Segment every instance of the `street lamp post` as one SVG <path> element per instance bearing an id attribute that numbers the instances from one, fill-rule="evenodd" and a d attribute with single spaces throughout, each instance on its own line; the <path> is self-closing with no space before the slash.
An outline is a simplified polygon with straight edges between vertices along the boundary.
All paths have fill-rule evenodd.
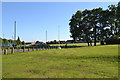
<path id="1" fill-rule="evenodd" d="M 46 31 L 46 45 L 47 43 L 47 29 Z"/>
<path id="2" fill-rule="evenodd" d="M 58 49 L 61 49 L 60 44 L 60 27 L 58 25 L 58 39 L 59 43 L 58 46 L 59 44 Z"/>

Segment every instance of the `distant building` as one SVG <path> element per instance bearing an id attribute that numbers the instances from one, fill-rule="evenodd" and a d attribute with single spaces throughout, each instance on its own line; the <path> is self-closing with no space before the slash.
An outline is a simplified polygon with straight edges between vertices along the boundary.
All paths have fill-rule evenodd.
<path id="1" fill-rule="evenodd" d="M 75 41 L 73 40 L 67 40 L 66 43 L 73 43 Z"/>
<path id="2" fill-rule="evenodd" d="M 37 45 L 46 44 L 43 42 L 39 42 L 35 43 L 35 45 Z"/>
<path id="3" fill-rule="evenodd" d="M 35 46 L 50 46 L 46 44 L 47 43 L 41 42 L 37 42 L 36 41 Z"/>
<path id="4" fill-rule="evenodd" d="M 34 42 L 27 42 L 24 44 L 29 45 L 34 45 L 36 43 Z"/>

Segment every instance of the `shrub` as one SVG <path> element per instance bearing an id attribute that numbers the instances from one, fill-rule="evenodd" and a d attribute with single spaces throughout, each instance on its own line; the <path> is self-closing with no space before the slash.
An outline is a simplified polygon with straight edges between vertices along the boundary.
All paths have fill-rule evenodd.
<path id="1" fill-rule="evenodd" d="M 110 38 L 106 38 L 105 40 L 106 44 L 120 44 L 120 38 L 119 38 L 115 36 L 115 37 Z"/>

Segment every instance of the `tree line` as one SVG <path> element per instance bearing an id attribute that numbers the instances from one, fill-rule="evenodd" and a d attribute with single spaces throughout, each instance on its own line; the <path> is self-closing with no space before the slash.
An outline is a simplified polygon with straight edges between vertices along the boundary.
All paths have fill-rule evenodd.
<path id="1" fill-rule="evenodd" d="M 59 41 L 55 40 L 53 41 L 49 41 L 45 43 L 50 44 L 60 44 L 58 43 L 62 44 L 65 44 L 67 42 L 65 41 Z"/>
<path id="2" fill-rule="evenodd" d="M 70 24 L 69 22 L 71 36 L 69 37 L 72 37 L 75 42 L 79 39 L 80 40 L 87 41 L 89 47 L 89 45 L 90 41 L 94 41 L 94 46 L 96 46 L 96 42 L 99 41 L 100 41 L 102 45 L 104 42 L 105 41 L 110 41 L 110 39 L 118 40 L 120 36 L 120 3 L 119 1 L 117 5 L 113 5 L 113 4 L 108 6 L 108 9 L 104 10 L 102 9 L 104 8 L 98 7 L 100 8 L 95 8 L 91 10 L 86 9 L 83 11 L 78 10 L 75 14 L 74 13 L 71 19 L 70 20 Z"/>
<path id="3" fill-rule="evenodd" d="M 25 42 L 20 40 L 19 36 L 17 40 L 8 39 L 2 38 L 4 39 L 0 38 L 0 43 L 2 47 L 9 47 L 7 46 L 11 47 L 9 46 L 14 47 L 20 45 L 25 45 Z"/>

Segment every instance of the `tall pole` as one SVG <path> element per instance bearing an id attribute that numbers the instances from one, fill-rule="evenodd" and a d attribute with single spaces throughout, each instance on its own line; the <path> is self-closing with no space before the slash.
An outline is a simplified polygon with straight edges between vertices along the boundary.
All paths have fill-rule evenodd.
<path id="1" fill-rule="evenodd" d="M 47 43 L 47 29 L 46 31 L 46 45 Z"/>
<path id="2" fill-rule="evenodd" d="M 3 40 L 4 38 L 4 33 L 3 35 Z"/>
<path id="3" fill-rule="evenodd" d="M 60 27 L 58 25 L 58 36 L 59 46 L 60 48 L 60 30 L 59 29 Z"/>
<path id="4" fill-rule="evenodd" d="M 14 23 L 14 40 L 16 40 L 16 20 Z"/>

